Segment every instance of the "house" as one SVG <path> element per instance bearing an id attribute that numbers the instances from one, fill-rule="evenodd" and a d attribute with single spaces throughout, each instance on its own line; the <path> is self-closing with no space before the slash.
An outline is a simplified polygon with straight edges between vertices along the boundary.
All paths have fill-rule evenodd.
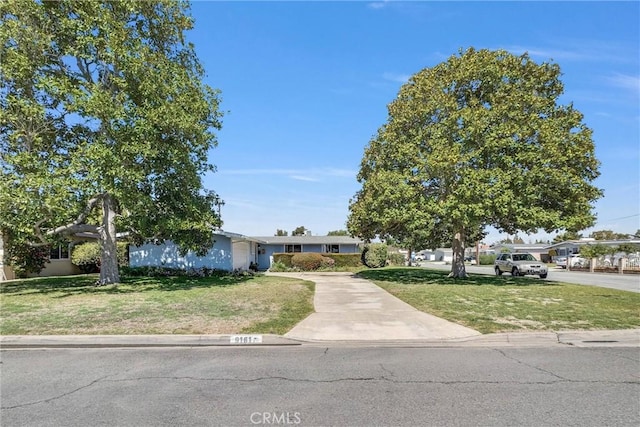
<path id="1" fill-rule="evenodd" d="M 546 262 L 548 255 L 549 251 L 549 247 L 547 243 L 532 244 L 504 243 L 497 243 L 492 246 L 493 254 L 499 254 L 503 252 L 516 253 L 529 253 L 533 255 L 537 260 Z"/>
<path id="2" fill-rule="evenodd" d="M 50 259 L 45 265 L 43 270 L 36 274 L 28 274 L 28 277 L 36 277 L 59 276 L 72 275 L 81 273 L 79 267 L 71 263 L 71 252 L 73 245 L 86 240 L 85 236 L 78 235 L 72 237 L 72 243 L 60 244 L 49 248 L 50 253 L 49 255 Z M 14 271 L 5 261 L 5 253 L 4 240 L 0 233 L 0 282 L 8 280 L 15 280 L 17 277 Z"/>
<path id="3" fill-rule="evenodd" d="M 640 239 L 637 238 L 633 239 L 611 240 L 596 240 L 592 238 L 585 238 L 578 240 L 571 240 L 558 243 L 548 246 L 549 254 L 553 254 L 553 257 L 560 256 L 566 256 L 572 254 L 579 254 L 581 249 L 582 248 L 587 245 L 602 245 L 612 247 L 617 247 L 623 244 L 629 244 L 640 245 Z"/>
<path id="4" fill-rule="evenodd" d="M 299 236 L 270 236 L 254 237 L 253 239 L 260 242 L 258 245 L 258 256 L 257 260 L 259 270 L 267 270 L 271 265 L 273 261 L 273 254 L 278 253 L 314 252 L 319 253 L 359 253 L 361 246 L 364 242 L 359 239 L 346 236 L 313 236 L 310 234 Z"/>
<path id="5" fill-rule="evenodd" d="M 166 241 L 161 244 L 148 243 L 141 246 L 130 245 L 129 250 L 129 267 L 139 267 L 148 266 L 184 269 L 199 268 L 203 267 L 228 271 L 239 270 L 248 270 L 252 263 L 257 263 L 257 256 L 259 240 L 236 233 L 227 232 L 222 230 L 215 230 L 213 234 L 214 243 L 210 250 L 203 256 L 199 256 L 191 251 L 184 255 L 180 254 L 178 245 L 170 241 Z"/>

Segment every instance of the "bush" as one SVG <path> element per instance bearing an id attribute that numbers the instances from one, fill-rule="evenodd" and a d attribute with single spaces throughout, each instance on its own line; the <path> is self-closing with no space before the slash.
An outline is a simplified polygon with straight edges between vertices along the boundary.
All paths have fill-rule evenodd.
<path id="1" fill-rule="evenodd" d="M 192 277 L 196 278 L 201 277 L 222 277 L 232 274 L 224 270 L 208 268 L 207 267 L 183 269 L 168 267 L 142 266 L 144 267 L 122 267 L 121 270 L 122 274 L 131 277 Z"/>
<path id="2" fill-rule="evenodd" d="M 44 268 L 46 263 L 49 262 L 50 251 L 48 246 L 34 247 L 24 244 L 9 244 L 5 249 L 5 262 L 12 267 L 15 273 L 18 278 L 26 278 L 30 273 L 37 274 L 41 272 Z"/>
<path id="3" fill-rule="evenodd" d="M 292 267 L 292 263 L 291 261 L 292 257 L 296 254 L 290 253 L 276 253 L 278 254 L 273 254 L 273 263 L 280 263 L 284 265 L 285 267 L 290 268 Z"/>
<path id="4" fill-rule="evenodd" d="M 312 271 L 316 270 L 322 266 L 324 257 L 319 253 L 308 252 L 306 253 L 298 253 L 294 254 L 291 260 L 292 267 L 297 268 L 304 271 Z"/>
<path id="5" fill-rule="evenodd" d="M 278 261 L 274 261 L 269 269 L 269 271 L 274 272 L 285 272 L 289 270 L 289 267 L 282 262 Z"/>
<path id="6" fill-rule="evenodd" d="M 404 254 L 398 253 L 392 253 L 388 255 L 389 264 L 397 266 L 401 266 L 405 265 L 406 261 L 406 257 Z"/>
<path id="7" fill-rule="evenodd" d="M 372 244 L 365 246 L 365 247 L 362 253 L 362 263 L 370 268 L 380 268 L 385 266 L 387 262 L 388 256 L 388 249 L 386 244 L 378 243 L 380 244 Z"/>
<path id="8" fill-rule="evenodd" d="M 100 261 L 100 247 L 98 242 L 86 242 L 77 245 L 72 249 L 71 260 L 73 264 L 79 267 L 85 272 L 92 272 L 99 271 Z M 117 242 L 117 250 L 118 266 L 123 267 L 128 265 L 128 243 L 124 242 Z"/>
<path id="9" fill-rule="evenodd" d="M 333 269 L 336 263 L 335 260 L 329 257 L 323 256 L 322 259 L 321 264 L 321 268 L 332 269 Z"/>
<path id="10" fill-rule="evenodd" d="M 496 255 L 488 255 L 484 254 L 486 255 L 480 255 L 480 265 L 493 265 L 495 261 L 496 257 Z"/>

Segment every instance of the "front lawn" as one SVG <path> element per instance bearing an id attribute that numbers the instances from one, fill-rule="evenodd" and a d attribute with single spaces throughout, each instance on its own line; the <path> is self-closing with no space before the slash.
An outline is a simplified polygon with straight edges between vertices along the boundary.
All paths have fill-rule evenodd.
<path id="1" fill-rule="evenodd" d="M 207 334 L 262 333 L 284 334 L 313 311 L 314 283 L 303 280 L 263 276 L 194 278 L 184 277 L 123 277 L 123 283 L 117 286 L 95 286 L 96 275 L 54 277 L 11 281 L 0 284 L 0 335 L 105 334 Z"/>
<path id="2" fill-rule="evenodd" d="M 387 291 L 421 311 L 446 319 L 485 333 L 519 330 L 552 330 L 630 329 L 640 327 L 640 294 L 597 287 L 548 282 L 534 278 L 522 277 L 474 275 L 467 279 L 448 279 L 446 271 L 405 268 L 387 268 L 387 269 L 360 271 L 359 276 L 372 281 Z"/>

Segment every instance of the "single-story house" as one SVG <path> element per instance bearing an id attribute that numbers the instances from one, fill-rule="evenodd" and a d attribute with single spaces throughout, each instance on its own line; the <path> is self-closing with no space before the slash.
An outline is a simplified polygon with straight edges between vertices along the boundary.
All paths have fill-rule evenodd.
<path id="1" fill-rule="evenodd" d="M 594 245 L 598 244 L 612 247 L 616 247 L 622 244 L 631 244 L 640 245 L 640 239 L 605 240 L 596 240 L 592 238 L 584 238 L 579 240 L 571 240 L 558 243 L 548 246 L 547 248 L 550 254 L 554 254 L 553 257 L 560 256 L 566 256 L 570 254 L 579 254 L 582 247 L 589 245 Z"/>
<path id="2" fill-rule="evenodd" d="M 259 240 L 236 233 L 227 232 L 222 230 L 217 230 L 213 232 L 214 243 L 209 251 L 201 257 L 190 251 L 184 255 L 180 255 L 178 245 L 169 240 L 161 244 L 147 243 L 141 246 L 130 245 L 129 250 L 129 266 L 134 267 L 152 266 L 185 269 L 209 268 L 229 271 L 238 270 L 248 270 L 252 263 L 257 263 L 258 247 Z"/>
<path id="3" fill-rule="evenodd" d="M 511 244 L 505 243 L 498 243 L 492 246 L 494 254 L 499 254 L 503 252 L 516 253 L 530 253 L 538 260 L 544 261 L 543 257 L 544 258 L 548 258 L 548 243 L 533 244 L 521 244 L 515 243 Z"/>
<path id="4" fill-rule="evenodd" d="M 72 237 L 70 243 L 57 245 L 49 248 L 50 254 L 49 253 L 50 260 L 45 265 L 44 269 L 37 274 L 28 274 L 28 277 L 37 277 L 60 276 L 72 275 L 81 273 L 80 268 L 71 262 L 71 251 L 74 245 L 91 239 L 96 238 L 82 233 Z M 14 270 L 5 261 L 4 239 L 0 233 L 0 281 L 13 280 L 17 278 Z"/>
<path id="5" fill-rule="evenodd" d="M 319 253 L 358 253 L 361 247 L 364 242 L 360 239 L 347 236 L 315 236 L 307 234 L 300 236 L 267 236 L 253 237 L 258 243 L 257 247 L 258 253 L 257 263 L 260 270 L 265 270 L 269 268 L 273 261 L 273 254 L 278 253 L 314 252 Z"/>

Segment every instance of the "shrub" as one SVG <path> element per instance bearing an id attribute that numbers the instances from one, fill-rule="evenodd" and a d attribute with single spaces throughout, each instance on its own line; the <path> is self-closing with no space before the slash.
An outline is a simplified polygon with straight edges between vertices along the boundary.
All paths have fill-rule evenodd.
<path id="1" fill-rule="evenodd" d="M 336 264 L 335 260 L 329 257 L 323 256 L 321 262 L 321 268 L 325 268 L 330 269 L 334 268 L 335 264 Z"/>
<path id="2" fill-rule="evenodd" d="M 496 257 L 496 255 L 491 255 L 483 254 L 485 255 L 480 255 L 480 265 L 493 265 L 495 261 Z"/>
<path id="3" fill-rule="evenodd" d="M 323 260 L 324 257 L 319 253 L 308 252 L 306 253 L 295 253 L 291 259 L 291 263 L 294 268 L 298 268 L 304 271 L 311 271 L 316 270 L 322 266 Z"/>
<path id="4" fill-rule="evenodd" d="M 370 268 L 380 268 L 385 266 L 387 261 L 388 255 L 388 249 L 386 244 L 379 243 L 377 244 L 366 245 L 362 253 L 362 260 L 363 264 Z"/>
<path id="5" fill-rule="evenodd" d="M 285 272 L 289 270 L 289 267 L 282 262 L 280 261 L 274 261 L 269 269 L 269 271 L 274 272 Z"/>
<path id="6" fill-rule="evenodd" d="M 18 278 L 26 278 L 30 273 L 37 274 L 41 272 L 44 268 L 46 263 L 49 262 L 50 251 L 48 246 L 34 247 L 24 244 L 8 244 L 5 250 L 5 262 L 12 267 L 15 273 Z"/>
<path id="7" fill-rule="evenodd" d="M 98 271 L 100 263 L 100 247 L 98 242 L 86 242 L 77 245 L 72 249 L 71 260 L 74 265 L 76 265 L 86 272 Z M 121 267 L 128 265 L 128 244 L 125 242 L 117 242 L 117 251 L 118 265 Z"/>
<path id="8" fill-rule="evenodd" d="M 232 274 L 226 271 L 218 269 L 205 267 L 184 269 L 168 267 L 143 266 L 141 267 L 122 267 L 121 271 L 123 275 L 134 277 L 191 277 L 195 278 L 204 277 L 222 277 Z"/>
<path id="9" fill-rule="evenodd" d="M 404 254 L 398 253 L 390 253 L 388 257 L 389 262 L 391 265 L 400 266 L 405 265 L 406 260 L 406 256 Z"/>
<path id="10" fill-rule="evenodd" d="M 293 253 L 276 253 L 278 254 L 273 254 L 273 263 L 282 263 L 285 267 L 289 268 L 293 266 L 291 260 L 294 255 Z"/>

